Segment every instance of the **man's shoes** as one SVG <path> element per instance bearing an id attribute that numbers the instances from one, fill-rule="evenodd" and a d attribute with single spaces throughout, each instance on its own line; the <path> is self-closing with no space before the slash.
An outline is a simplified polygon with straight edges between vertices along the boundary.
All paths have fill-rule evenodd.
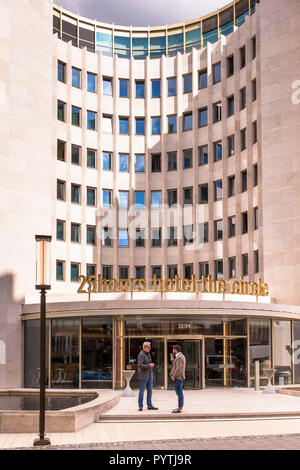
<path id="1" fill-rule="evenodd" d="M 140 407 L 138 410 L 139 411 L 143 411 L 143 408 Z"/>
<path id="2" fill-rule="evenodd" d="M 152 407 L 148 407 L 148 410 L 158 410 L 158 408 L 153 406 Z"/>
<path id="3" fill-rule="evenodd" d="M 181 410 L 177 409 L 173 409 L 175 410 L 172 410 L 172 412 L 170 412 L 176 414 L 174 413 L 178 414 L 176 413 L 181 413 Z"/>

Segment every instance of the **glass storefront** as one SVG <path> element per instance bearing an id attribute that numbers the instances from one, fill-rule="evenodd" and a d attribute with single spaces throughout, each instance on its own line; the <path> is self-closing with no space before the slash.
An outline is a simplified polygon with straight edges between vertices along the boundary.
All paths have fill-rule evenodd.
<path id="1" fill-rule="evenodd" d="M 70 318 L 55 318 L 47 321 L 46 385 L 53 388 L 123 388 L 125 384 L 121 370 L 132 369 L 136 371 L 131 382 L 132 388 L 138 388 L 137 358 L 144 341 L 150 341 L 152 358 L 155 365 L 153 372 L 153 384 L 155 389 L 173 388 L 169 377 L 171 365 L 170 356 L 174 344 L 180 344 L 187 361 L 185 389 L 199 389 L 207 387 L 254 387 L 255 361 L 260 361 L 260 385 L 265 386 L 267 381 L 263 370 L 267 368 L 276 368 L 274 385 L 287 385 L 293 383 L 300 383 L 300 365 L 292 361 L 293 353 L 297 359 L 298 340 L 300 346 L 300 321 L 296 321 L 259 318 L 231 318 L 227 316 L 160 316 L 132 315 L 98 316 L 94 315 Z M 39 319 L 24 321 L 24 387 L 39 387 Z"/>

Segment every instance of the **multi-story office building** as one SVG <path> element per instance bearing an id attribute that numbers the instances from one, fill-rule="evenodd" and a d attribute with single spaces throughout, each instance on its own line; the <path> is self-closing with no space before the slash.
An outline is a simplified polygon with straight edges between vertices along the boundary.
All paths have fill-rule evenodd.
<path id="1" fill-rule="evenodd" d="M 300 305 L 299 210 L 300 190 L 299 143 L 300 107 L 298 103 L 300 72 L 300 5 L 298 0 L 236 0 L 218 11 L 192 21 L 160 27 L 124 27 L 92 21 L 53 5 L 51 0 L 0 1 L 1 49 L 0 88 L 0 189 L 1 193 L 0 326 L 0 387 L 39 386 L 39 292 L 35 290 L 35 234 L 51 234 L 51 289 L 47 294 L 47 380 L 50 387 L 122 387 L 121 369 L 135 366 L 139 348 L 146 338 L 152 342 L 155 387 L 168 388 L 169 350 L 174 343 L 181 343 L 187 358 L 187 388 L 217 386 L 254 386 L 254 360 L 260 360 L 261 384 L 265 384 L 264 367 L 276 368 L 275 384 L 300 383 L 295 340 L 300 340 Z"/>

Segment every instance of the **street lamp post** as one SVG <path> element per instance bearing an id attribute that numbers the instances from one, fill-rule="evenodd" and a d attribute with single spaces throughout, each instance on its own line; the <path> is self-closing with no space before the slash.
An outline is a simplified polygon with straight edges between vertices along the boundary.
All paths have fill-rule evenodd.
<path id="1" fill-rule="evenodd" d="M 51 289 L 50 280 L 50 243 L 52 238 L 51 236 L 37 235 L 35 236 L 36 244 L 36 284 L 35 288 L 40 291 L 41 296 L 40 297 L 40 402 L 39 425 L 39 438 L 34 440 L 34 446 L 50 445 L 50 440 L 45 437 L 45 375 L 46 343 L 46 291 Z"/>

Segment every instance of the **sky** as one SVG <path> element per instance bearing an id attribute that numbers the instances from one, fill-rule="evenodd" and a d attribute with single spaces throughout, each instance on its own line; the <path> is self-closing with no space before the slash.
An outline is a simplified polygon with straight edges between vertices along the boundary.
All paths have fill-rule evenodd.
<path id="1" fill-rule="evenodd" d="M 203 15 L 208 14 L 230 2 L 230 0 L 53 0 L 55 4 L 60 5 L 71 12 L 90 19 L 108 23 L 112 23 L 126 26 L 130 25 L 137 26 L 154 26 L 177 23 L 196 18 Z"/>

